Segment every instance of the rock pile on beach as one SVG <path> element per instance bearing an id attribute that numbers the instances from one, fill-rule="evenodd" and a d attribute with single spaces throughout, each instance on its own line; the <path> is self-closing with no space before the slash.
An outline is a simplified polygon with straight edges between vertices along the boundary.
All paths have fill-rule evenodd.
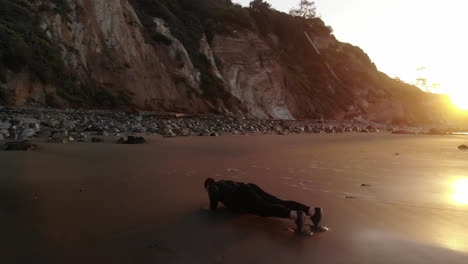
<path id="1" fill-rule="evenodd" d="M 103 137 L 111 136 L 119 138 L 137 134 L 150 135 L 159 135 L 167 137 L 194 136 L 217 136 L 225 134 L 276 134 L 280 135 L 310 133 L 335 133 L 352 132 L 373 133 L 385 128 L 375 124 L 356 121 L 331 121 L 317 120 L 295 121 L 249 119 L 238 117 L 211 115 L 191 115 L 148 112 L 130 113 L 101 110 L 63 110 L 53 109 L 4 107 L 0 107 L 0 140 L 12 140 L 16 141 L 33 138 L 43 139 L 51 143 L 66 143 L 75 141 L 100 142 Z"/>

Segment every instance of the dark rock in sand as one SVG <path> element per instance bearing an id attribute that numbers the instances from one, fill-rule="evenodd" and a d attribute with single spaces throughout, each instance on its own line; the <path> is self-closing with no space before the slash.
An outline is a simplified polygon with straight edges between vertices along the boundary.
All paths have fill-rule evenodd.
<path id="1" fill-rule="evenodd" d="M 366 127 L 366 130 L 371 133 L 377 132 L 377 129 L 373 126 L 370 125 Z"/>
<path id="2" fill-rule="evenodd" d="M 103 138 L 93 137 L 92 139 L 91 137 L 91 142 L 96 143 L 100 143 L 104 142 L 104 139 Z"/>
<path id="3" fill-rule="evenodd" d="M 439 129 L 433 128 L 432 129 L 431 128 L 427 134 L 430 135 L 446 135 L 447 133 Z"/>
<path id="4" fill-rule="evenodd" d="M 361 187 L 370 187 L 373 185 L 367 184 L 361 184 Z"/>
<path id="5" fill-rule="evenodd" d="M 416 134 L 415 132 L 404 130 L 395 130 L 397 131 L 393 131 L 392 134 L 397 134 L 408 135 L 412 135 Z"/>
<path id="6" fill-rule="evenodd" d="M 64 144 L 72 142 L 75 140 L 73 137 L 69 136 L 64 136 L 62 137 L 54 137 L 49 139 L 48 142 L 49 143 L 60 143 Z"/>
<path id="7" fill-rule="evenodd" d="M 122 137 L 116 142 L 119 144 L 142 144 L 146 143 L 146 141 L 143 137 L 129 136 L 126 138 Z"/>
<path id="8" fill-rule="evenodd" d="M 5 146 L 4 150 L 7 151 L 34 151 L 39 149 L 39 147 L 37 145 L 33 144 L 29 141 L 25 140 L 26 141 L 14 142 L 9 142 L 5 144 Z"/>
<path id="9" fill-rule="evenodd" d="M 459 148 L 457 149 L 464 150 L 468 150 L 468 146 L 466 145 L 461 145 L 457 147 Z"/>

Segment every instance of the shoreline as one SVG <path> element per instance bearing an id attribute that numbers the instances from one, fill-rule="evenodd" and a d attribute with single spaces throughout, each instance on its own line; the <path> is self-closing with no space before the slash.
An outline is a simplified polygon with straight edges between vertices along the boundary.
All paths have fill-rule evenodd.
<path id="1" fill-rule="evenodd" d="M 325 120 L 266 120 L 214 115 L 190 115 L 170 113 L 143 112 L 130 114 L 123 112 L 117 112 L 106 110 L 67 110 L 36 108 L 0 107 L 0 140 L 19 141 L 27 139 L 45 139 L 55 143 L 60 142 L 66 143 L 75 141 L 82 142 L 88 142 L 100 137 L 123 137 L 138 134 L 149 136 L 156 135 L 167 137 L 202 136 L 237 135 L 263 135 L 274 134 L 278 135 L 301 134 L 316 134 L 325 133 L 330 134 L 358 132 L 362 133 L 391 132 L 395 134 L 429 134 L 436 135 L 454 132 L 466 132 L 466 129 L 453 129 L 449 130 L 433 129 L 426 133 L 424 127 L 405 127 L 383 124 L 379 124 L 360 119 L 347 121 Z"/>

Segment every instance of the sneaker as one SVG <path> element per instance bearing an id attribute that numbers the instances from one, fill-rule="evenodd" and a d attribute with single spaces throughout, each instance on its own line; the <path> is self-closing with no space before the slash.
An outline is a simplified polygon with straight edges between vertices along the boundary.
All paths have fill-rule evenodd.
<path id="1" fill-rule="evenodd" d="M 313 222 L 313 226 L 316 228 L 320 227 L 320 225 L 322 220 L 323 214 L 323 209 L 321 208 L 314 208 L 315 213 L 313 214 L 315 215 L 311 216 L 311 221 Z"/>
<path id="2" fill-rule="evenodd" d="M 297 227 L 296 233 L 303 233 L 305 231 L 306 225 L 305 226 L 306 218 L 305 213 L 301 211 L 297 211 L 297 218 L 295 222 Z"/>

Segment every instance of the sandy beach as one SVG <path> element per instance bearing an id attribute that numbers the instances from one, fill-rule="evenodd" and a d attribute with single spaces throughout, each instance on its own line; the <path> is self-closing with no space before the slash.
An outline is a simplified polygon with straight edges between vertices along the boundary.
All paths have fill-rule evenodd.
<path id="1" fill-rule="evenodd" d="M 468 143 L 468 136 L 431 136 L 349 133 L 278 136 L 236 136 L 171 138 L 147 137 L 148 143 L 141 145 L 120 145 L 112 143 L 39 144 L 42 149 L 36 152 L 0 152 L 0 262 L 5 263 L 348 263 L 468 263 L 468 205 L 463 205 L 453 186 L 459 179 L 468 178 L 468 152 L 458 151 L 457 146 Z M 289 230 L 295 226 L 291 221 L 233 214 L 224 209 L 214 213 L 207 210 L 207 196 L 201 184 L 206 177 L 251 182 L 280 197 L 324 208 L 325 216 L 323 224 L 331 230 L 309 237 L 300 237 Z"/>

